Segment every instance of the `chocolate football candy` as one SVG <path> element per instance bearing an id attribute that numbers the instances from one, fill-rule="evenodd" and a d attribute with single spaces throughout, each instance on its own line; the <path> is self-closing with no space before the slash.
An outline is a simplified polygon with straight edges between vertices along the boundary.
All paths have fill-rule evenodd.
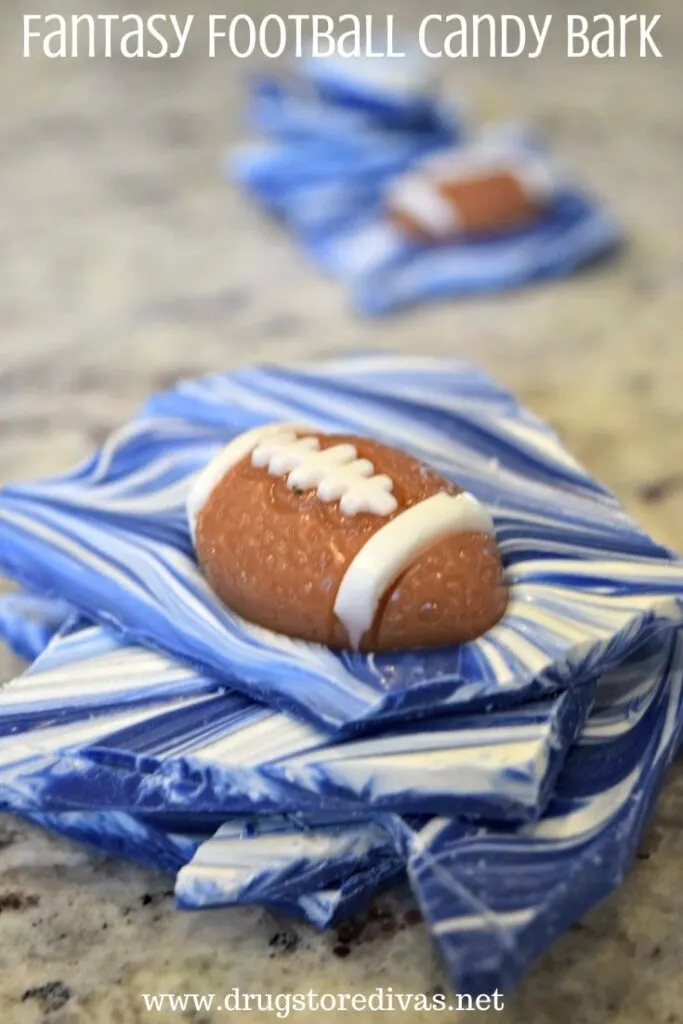
<path id="1" fill-rule="evenodd" d="M 199 563 L 212 589 L 231 610 L 254 624 L 297 638 L 334 647 L 375 651 L 452 645 L 477 638 L 502 618 L 507 602 L 507 589 L 490 516 L 479 501 L 412 456 L 374 440 L 346 435 L 327 435 L 297 424 L 269 424 L 236 437 L 201 472 L 190 490 L 186 509 Z"/>
<path id="2" fill-rule="evenodd" d="M 546 158 L 533 152 L 505 153 L 482 146 L 450 151 L 424 162 L 420 167 L 397 179 L 388 190 L 387 208 L 390 219 L 408 235 L 426 241 L 464 239 L 521 228 L 532 223 L 549 203 L 556 190 L 555 175 Z"/>

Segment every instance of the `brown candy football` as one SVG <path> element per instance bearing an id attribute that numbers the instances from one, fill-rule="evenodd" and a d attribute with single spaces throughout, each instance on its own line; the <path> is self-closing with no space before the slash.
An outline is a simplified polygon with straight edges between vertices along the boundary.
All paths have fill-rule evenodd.
<path id="1" fill-rule="evenodd" d="M 333 647 L 377 651 L 450 645 L 472 640 L 490 629 L 503 615 L 507 602 L 507 588 L 490 515 L 475 498 L 409 454 L 365 437 L 326 434 L 294 424 L 270 424 L 238 436 L 204 469 L 191 488 L 186 507 L 199 563 L 212 589 L 231 610 L 250 622 L 296 638 Z"/>
<path id="2" fill-rule="evenodd" d="M 551 199 L 556 187 L 553 174 L 545 158 L 533 153 L 500 154 L 496 149 L 470 147 L 442 154 L 396 180 L 391 186 L 387 201 L 388 216 L 404 233 L 424 241 L 452 240 L 460 237 L 464 239 L 521 228 L 535 221 Z"/>

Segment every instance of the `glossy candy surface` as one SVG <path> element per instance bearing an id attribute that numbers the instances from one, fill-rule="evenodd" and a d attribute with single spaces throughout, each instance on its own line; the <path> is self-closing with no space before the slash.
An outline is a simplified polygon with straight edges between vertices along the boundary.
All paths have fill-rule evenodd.
<path id="1" fill-rule="evenodd" d="M 327 731 L 350 733 L 402 718 L 503 707 L 566 689 L 619 662 L 651 634 L 680 620 L 683 570 L 675 557 L 644 534 L 609 493 L 592 480 L 562 447 L 555 435 L 483 374 L 460 362 L 370 355 L 298 369 L 265 367 L 190 381 L 151 400 L 140 416 L 115 434 L 85 465 L 55 480 L 7 487 L 0 493 L 0 569 L 40 593 L 58 594 L 88 616 L 115 626 L 128 640 L 158 648 L 219 678 L 248 696 L 293 712 Z M 230 438 L 259 423 L 303 418 L 323 429 L 365 434 L 409 451 L 477 496 L 491 514 L 510 587 L 510 600 L 503 620 L 479 639 L 453 648 L 364 655 L 297 641 L 252 625 L 230 613 L 208 587 L 195 561 L 183 505 L 195 475 Z"/>
<path id="2" fill-rule="evenodd" d="M 4 804 L 56 830 L 181 871 L 177 896 L 184 907 L 257 900 L 305 914 L 319 924 L 363 899 L 379 881 L 396 878 L 404 863 L 455 986 L 463 992 L 510 988 L 524 968 L 560 931 L 621 882 L 683 728 L 681 624 L 683 573 L 677 557 L 651 540 L 563 449 L 553 433 L 486 377 L 461 362 L 364 356 L 297 370 L 262 368 L 190 382 L 151 400 L 141 415 L 83 466 L 55 480 L 6 488 L 0 496 L 0 560 L 6 572 L 40 596 L 5 605 L 0 621 L 18 647 L 39 649 L 66 609 L 44 600 L 51 595 L 118 631 L 90 623 L 55 640 L 33 671 L 0 693 L 0 797 Z M 340 655 L 315 645 L 290 642 L 239 621 L 219 606 L 196 567 L 183 509 L 188 487 L 206 461 L 234 435 L 261 422 L 302 417 L 323 429 L 368 434 L 413 452 L 480 497 L 490 510 L 513 592 L 507 615 L 484 639 L 445 651 L 386 656 Z M 449 793 L 450 814 L 498 815 L 497 824 L 444 815 L 439 805 Z M 253 818 L 229 798 L 269 814 Z M 259 696 L 280 708 L 263 709 Z"/>

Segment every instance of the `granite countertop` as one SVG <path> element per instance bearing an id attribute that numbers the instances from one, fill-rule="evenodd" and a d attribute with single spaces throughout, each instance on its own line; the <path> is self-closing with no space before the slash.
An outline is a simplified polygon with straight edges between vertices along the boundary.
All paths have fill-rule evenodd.
<path id="1" fill-rule="evenodd" d="M 148 393 L 182 376 L 250 361 L 331 355 L 363 346 L 474 357 L 554 426 L 592 472 L 608 484 L 657 538 L 683 551 L 683 345 L 683 207 L 680 182 L 682 70 L 679 57 L 656 61 L 566 62 L 552 48 L 538 61 L 447 63 L 446 88 L 465 91 L 488 116 L 528 116 L 550 133 L 562 155 L 615 208 L 631 240 L 621 259 L 567 282 L 495 299 L 436 305 L 377 323 L 352 317 L 340 289 L 311 270 L 285 237 L 219 177 L 220 153 L 237 135 L 245 63 L 234 60 L 209 61 L 199 45 L 189 48 L 181 63 L 157 61 L 23 61 L 18 47 L 20 4 L 12 0 L 0 16 L 0 81 L 9 97 L 0 128 L 0 224 L 0 481 L 30 477 L 71 465 L 131 413 Z M 383 897 L 379 910 L 346 932 L 321 935 L 253 908 L 182 915 L 173 909 L 169 879 L 50 837 L 9 817 L 0 817 L 0 1021 L 16 1024 L 146 1021 L 141 991 L 307 990 L 366 992 L 383 983 L 405 992 L 431 991 L 445 984 L 437 958 L 404 893 Z M 639 858 L 621 890 L 576 925 L 545 955 L 499 1017 L 508 1022 L 683 1022 L 683 763 L 673 768 Z M 683 30 L 680 0 L 660 0 L 672 51 Z M 210 1021 L 210 1017 L 154 1014 L 154 1020 Z M 0 679 L 19 667 L 3 654 Z M 524 9 L 563 11 L 560 0 Z M 269 8 L 261 2 L 248 6 L 255 17 Z M 163 10 L 183 12 L 181 3 L 168 2 Z M 430 9 L 448 11 L 450 5 L 433 0 Z M 202 0 L 194 11 L 213 10 Z M 63 13 L 80 8 L 64 1 Z"/>

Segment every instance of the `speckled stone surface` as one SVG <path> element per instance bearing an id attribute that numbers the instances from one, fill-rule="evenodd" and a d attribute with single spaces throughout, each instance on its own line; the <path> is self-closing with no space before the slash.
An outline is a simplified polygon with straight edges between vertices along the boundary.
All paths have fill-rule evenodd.
<path id="1" fill-rule="evenodd" d="M 573 280 L 510 296 L 423 308 L 376 324 L 352 317 L 339 288 L 312 271 L 286 238 L 219 177 L 220 153 L 238 135 L 243 76 L 257 66 L 234 60 L 208 61 L 200 38 L 179 62 L 21 60 L 19 1 L 8 0 L 0 17 L 0 84 L 4 97 L 0 148 L 0 480 L 26 478 L 71 465 L 132 412 L 148 392 L 181 376 L 258 360 L 321 356 L 367 346 L 463 355 L 477 360 L 554 425 L 591 471 L 607 482 L 656 537 L 683 551 L 683 208 L 681 183 L 683 10 L 678 0 L 660 0 L 666 44 L 664 61 L 565 62 L 557 41 L 538 62 L 452 62 L 443 68 L 449 91 L 463 90 L 487 116 L 528 116 L 548 131 L 565 160 L 611 203 L 625 225 L 631 243 L 618 261 Z M 386 898 L 358 935 L 322 935 L 253 909 L 184 915 L 173 911 L 168 879 L 51 838 L 8 817 L 0 817 L 0 1020 L 5 1024 L 135 1024 L 147 1020 L 220 1021 L 226 1014 L 146 1014 L 139 993 L 159 991 L 371 991 L 381 983 L 403 992 L 431 992 L 445 983 L 422 924 L 406 924 L 407 894 Z M 636 865 L 622 888 L 554 945 L 497 1017 L 508 1022 L 675 1024 L 683 1019 L 683 763 L 673 769 Z M 565 17 L 566 4 L 549 0 L 514 8 Z M 418 6 L 398 2 L 373 4 L 377 13 Z M 186 13 L 189 5 L 169 0 L 157 9 Z M 276 5 L 252 1 L 247 8 L 256 17 Z M 198 16 L 216 8 L 203 0 L 191 6 Z M 6 679 L 16 667 L 5 654 L 0 669 Z M 403 1016 L 369 1013 L 355 1018 L 376 1021 Z M 244 1021 L 277 1019 L 256 1012 L 239 1015 Z M 430 11 L 450 11 L 452 4 L 431 0 Z M 318 12 L 347 9 L 320 1 Z M 411 1014 L 406 1020 L 434 1020 L 435 1014 Z M 52 4 L 35 2 L 31 11 L 54 10 Z M 63 0 L 62 13 L 85 9 Z M 222 13 L 246 8 L 224 1 Z M 112 9 L 91 0 L 88 11 Z"/>

